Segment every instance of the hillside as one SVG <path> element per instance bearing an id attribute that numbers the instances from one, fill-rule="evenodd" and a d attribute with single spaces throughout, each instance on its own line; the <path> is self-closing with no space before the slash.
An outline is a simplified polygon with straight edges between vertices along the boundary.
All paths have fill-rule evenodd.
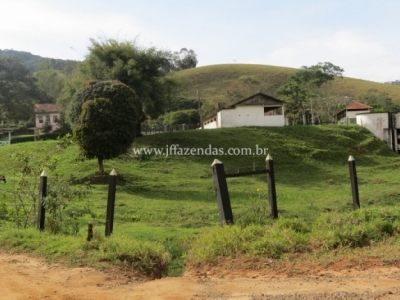
<path id="1" fill-rule="evenodd" d="M 190 98 L 196 98 L 196 91 L 199 91 L 201 99 L 214 104 L 221 102 L 229 102 L 230 100 L 228 93 L 234 94 L 241 91 L 244 96 L 249 96 L 259 91 L 275 96 L 278 87 L 287 82 L 290 75 L 294 73 L 297 69 L 283 67 L 263 65 L 241 64 L 221 64 L 201 67 L 184 70 L 171 75 L 180 83 L 180 92 L 183 97 Z M 386 93 L 392 98 L 394 102 L 400 104 L 400 86 L 345 77 L 341 79 L 337 78 L 332 85 L 332 93 L 341 96 L 347 96 L 356 99 L 369 90 L 374 89 L 379 92 Z M 258 80 L 260 85 L 253 85 L 245 84 L 243 80 L 238 80 L 242 76 L 249 76 Z"/>
<path id="2" fill-rule="evenodd" d="M 127 267 L 127 263 L 132 262 L 132 268 L 161 272 L 165 272 L 168 262 L 168 276 L 180 275 L 184 267 L 214 261 L 219 258 L 260 257 L 278 259 L 290 254 L 297 255 L 308 248 L 304 254 L 333 249 L 339 244 L 349 248 L 369 246 L 371 241 L 381 244 L 390 238 L 397 239 L 400 234 L 400 219 L 398 183 L 400 179 L 400 157 L 365 129 L 358 126 L 332 125 L 328 126 L 291 126 L 279 128 L 228 128 L 165 133 L 137 138 L 132 147 L 136 149 L 160 149 L 164 151 L 172 145 L 182 149 L 194 149 L 196 155 L 186 155 L 172 152 L 160 154 L 134 154 L 133 150 L 119 158 L 105 161 L 105 169 L 108 174 L 114 168 L 118 174 L 113 239 L 104 239 L 105 216 L 108 191 L 105 178 L 96 177 L 97 160 L 83 160 L 75 143 L 63 149 L 59 141 L 31 142 L 0 147 L 0 165 L 8 183 L 1 183 L 0 216 L 0 243 L 3 249 L 17 250 L 54 259 L 61 258 L 77 265 L 104 265 L 105 260 L 116 266 Z M 211 173 L 211 164 L 216 158 L 223 162 L 227 173 L 265 168 L 265 154 L 242 154 L 226 155 L 229 149 L 249 149 L 254 151 L 267 148 L 274 161 L 279 219 L 275 221 L 269 217 L 268 193 L 265 174 L 227 179 L 235 225 L 221 228 Z M 90 181 L 90 193 L 79 199 L 68 198 L 53 207 L 55 212 L 46 212 L 46 232 L 40 232 L 34 229 L 29 221 L 36 218 L 32 208 L 37 206 L 38 182 L 43 165 L 47 173 L 49 190 L 60 190 L 52 197 L 62 197 L 70 186 L 84 191 L 88 187 L 80 184 Z M 360 197 L 362 210 L 353 214 L 348 163 L 349 154 L 356 158 Z M 88 243 L 85 236 L 89 220 L 94 225 L 95 241 Z M 135 255 L 155 261 L 137 262 Z M 50 230 L 62 230 L 63 234 L 53 235 Z M 21 222 L 26 222 L 28 230 L 21 230 Z M 222 149 L 222 153 L 211 153 L 216 149 Z"/>
<path id="3" fill-rule="evenodd" d="M 65 74 L 70 74 L 74 70 L 78 63 L 77 61 L 48 58 L 37 55 L 32 54 L 29 52 L 10 50 L 7 49 L 3 50 L 0 49 L 0 57 L 11 56 L 19 58 L 32 72 L 38 71 L 41 67 L 49 65 L 54 69 L 62 72 Z"/>

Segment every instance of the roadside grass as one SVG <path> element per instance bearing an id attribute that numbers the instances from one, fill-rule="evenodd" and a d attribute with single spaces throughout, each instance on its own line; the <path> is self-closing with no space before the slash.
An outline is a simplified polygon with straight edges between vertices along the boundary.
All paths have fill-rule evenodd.
<path id="1" fill-rule="evenodd" d="M 359 248 L 369 246 L 374 243 L 379 243 L 385 241 L 394 236 L 399 237 L 400 231 L 400 209 L 384 208 L 367 208 L 345 213 L 323 213 L 310 226 L 302 220 L 282 218 L 266 226 L 254 225 L 243 227 L 236 225 L 206 229 L 201 235 L 192 241 L 190 249 L 186 257 L 186 263 L 191 266 L 214 263 L 221 257 L 235 258 L 242 256 L 259 256 L 278 259 L 287 254 L 324 251 L 329 251 L 340 248 Z"/>
<path id="2" fill-rule="evenodd" d="M 93 240 L 88 242 L 83 235 L 74 236 L 62 235 L 56 235 L 46 232 L 40 232 L 32 228 L 23 230 L 11 229 L 1 233 L 0 238 L 3 250 L 24 252 L 33 255 L 43 256 L 50 261 L 62 261 L 74 265 L 88 265 L 100 268 L 104 268 L 104 262 L 112 264 L 124 270 L 139 272 L 147 275 L 153 278 L 160 278 L 167 273 L 167 264 L 170 259 L 170 255 L 161 244 L 156 242 L 142 241 L 135 240 L 124 236 L 112 236 L 108 238 L 96 234 Z"/>
<path id="3" fill-rule="evenodd" d="M 155 155 L 141 155 L 134 157 L 133 152 L 105 162 L 106 173 L 115 168 L 118 175 L 113 237 L 124 252 L 106 255 L 98 249 L 114 249 L 118 245 L 104 241 L 87 243 L 84 236 L 89 221 L 93 223 L 96 237 L 104 236 L 107 195 L 107 185 L 97 183 L 108 181 L 96 176 L 97 160 L 83 160 L 76 144 L 65 148 L 56 147 L 60 141 L 42 141 L 0 147 L 0 173 L 7 176 L 7 184 L 1 183 L 0 218 L 0 240 L 40 240 L 31 246 L 6 243 L 7 247 L 54 257 L 64 257 L 77 264 L 93 264 L 106 261 L 120 265 L 125 252 L 135 253 L 135 243 L 150 243 L 140 251 L 148 251 L 152 247 L 157 250 L 156 258 L 149 253 L 153 263 L 170 276 L 179 276 L 186 265 L 239 255 L 269 256 L 281 259 L 288 254 L 356 247 L 370 247 L 373 243 L 383 243 L 387 239 L 396 239 L 398 232 L 398 215 L 400 195 L 397 187 L 400 177 L 400 157 L 366 130 L 357 126 L 291 126 L 282 128 L 242 128 L 173 132 L 137 138 L 132 147 L 137 148 L 164 148 L 176 143 L 183 148 L 221 149 L 238 148 L 266 148 L 274 160 L 279 217 L 277 221 L 269 218 L 266 177 L 259 175 L 227 179 L 235 225 L 230 227 L 219 227 L 219 218 L 211 174 L 211 165 L 214 159 L 222 161 L 227 173 L 265 168 L 265 155 Z M 17 230 L 10 217 L 15 211 L 15 191 L 24 163 L 17 159 L 22 152 L 39 170 L 46 169 L 49 185 L 58 176 L 70 181 L 76 186 L 91 179 L 91 194 L 82 201 L 70 203 L 69 209 L 79 210 L 86 204 L 91 212 L 76 217 L 80 230 L 77 236 L 51 235 L 45 231 L 41 236 L 34 230 Z M 348 165 L 349 154 L 356 158 L 361 206 L 361 211 L 353 212 Z M 89 257 L 82 245 L 95 248 Z M 21 238 L 13 237 L 17 232 L 28 237 Z M 32 184 L 37 187 L 40 171 Z M 49 160 L 57 166 L 49 170 Z M 144 270 L 148 268 L 135 265 L 136 270 Z M 63 240 L 71 248 L 57 243 Z M 381 215 L 391 215 L 389 222 Z M 127 258 L 131 266 L 137 261 Z M 46 235 L 46 242 L 39 239 Z"/>

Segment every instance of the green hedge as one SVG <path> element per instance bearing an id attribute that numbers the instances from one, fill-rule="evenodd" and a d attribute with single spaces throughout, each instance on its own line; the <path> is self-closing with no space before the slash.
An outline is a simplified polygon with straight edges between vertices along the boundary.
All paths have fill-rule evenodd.
<path id="1" fill-rule="evenodd" d="M 67 133 L 50 133 L 46 134 L 43 134 L 39 136 L 40 137 L 36 139 L 39 141 L 50 140 L 55 140 L 59 137 L 61 137 L 65 135 Z M 26 142 L 30 142 L 34 141 L 34 136 L 32 135 L 33 136 L 17 137 L 11 138 L 11 144 L 21 143 Z"/>
<path id="2" fill-rule="evenodd" d="M 34 141 L 34 136 L 25 136 L 23 137 L 17 137 L 11 138 L 11 144 L 21 143 L 25 142 L 29 142 Z"/>

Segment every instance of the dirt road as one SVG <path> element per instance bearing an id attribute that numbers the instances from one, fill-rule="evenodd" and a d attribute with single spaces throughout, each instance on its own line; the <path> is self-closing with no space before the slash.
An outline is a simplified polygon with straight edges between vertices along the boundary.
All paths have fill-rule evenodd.
<path id="1" fill-rule="evenodd" d="M 311 266 L 309 272 L 305 272 L 308 266 L 302 266 L 303 270 L 294 273 L 286 269 L 270 270 L 267 265 L 264 270 L 250 271 L 238 270 L 231 272 L 215 269 L 205 271 L 201 270 L 189 272 L 180 278 L 166 278 L 149 281 L 115 270 L 103 272 L 90 268 L 68 268 L 59 264 L 48 264 L 42 260 L 24 255 L 18 255 L 0 254 L 0 299 L 9 300 L 41 299 L 52 300 L 107 300 L 144 299 L 191 299 L 195 300 L 204 299 L 252 299 L 256 300 L 277 299 L 400 299 L 400 269 L 396 267 L 386 267 L 370 265 L 367 269 L 345 268 L 339 271 L 335 267 L 331 268 L 321 269 Z"/>

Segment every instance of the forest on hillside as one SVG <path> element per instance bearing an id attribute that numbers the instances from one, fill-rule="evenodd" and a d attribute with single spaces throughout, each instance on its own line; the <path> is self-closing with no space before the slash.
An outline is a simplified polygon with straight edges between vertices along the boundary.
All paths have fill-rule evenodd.
<path id="1" fill-rule="evenodd" d="M 38 71 L 42 69 L 46 66 L 49 66 L 55 70 L 60 71 L 65 74 L 71 74 L 76 67 L 79 61 L 58 59 L 42 57 L 38 55 L 31 54 L 30 52 L 19 51 L 13 50 L 6 50 L 8 49 L 2 50 L 0 48 L 0 57 L 10 57 L 10 56 L 14 57 L 19 58 L 30 71 L 34 72 Z"/>

